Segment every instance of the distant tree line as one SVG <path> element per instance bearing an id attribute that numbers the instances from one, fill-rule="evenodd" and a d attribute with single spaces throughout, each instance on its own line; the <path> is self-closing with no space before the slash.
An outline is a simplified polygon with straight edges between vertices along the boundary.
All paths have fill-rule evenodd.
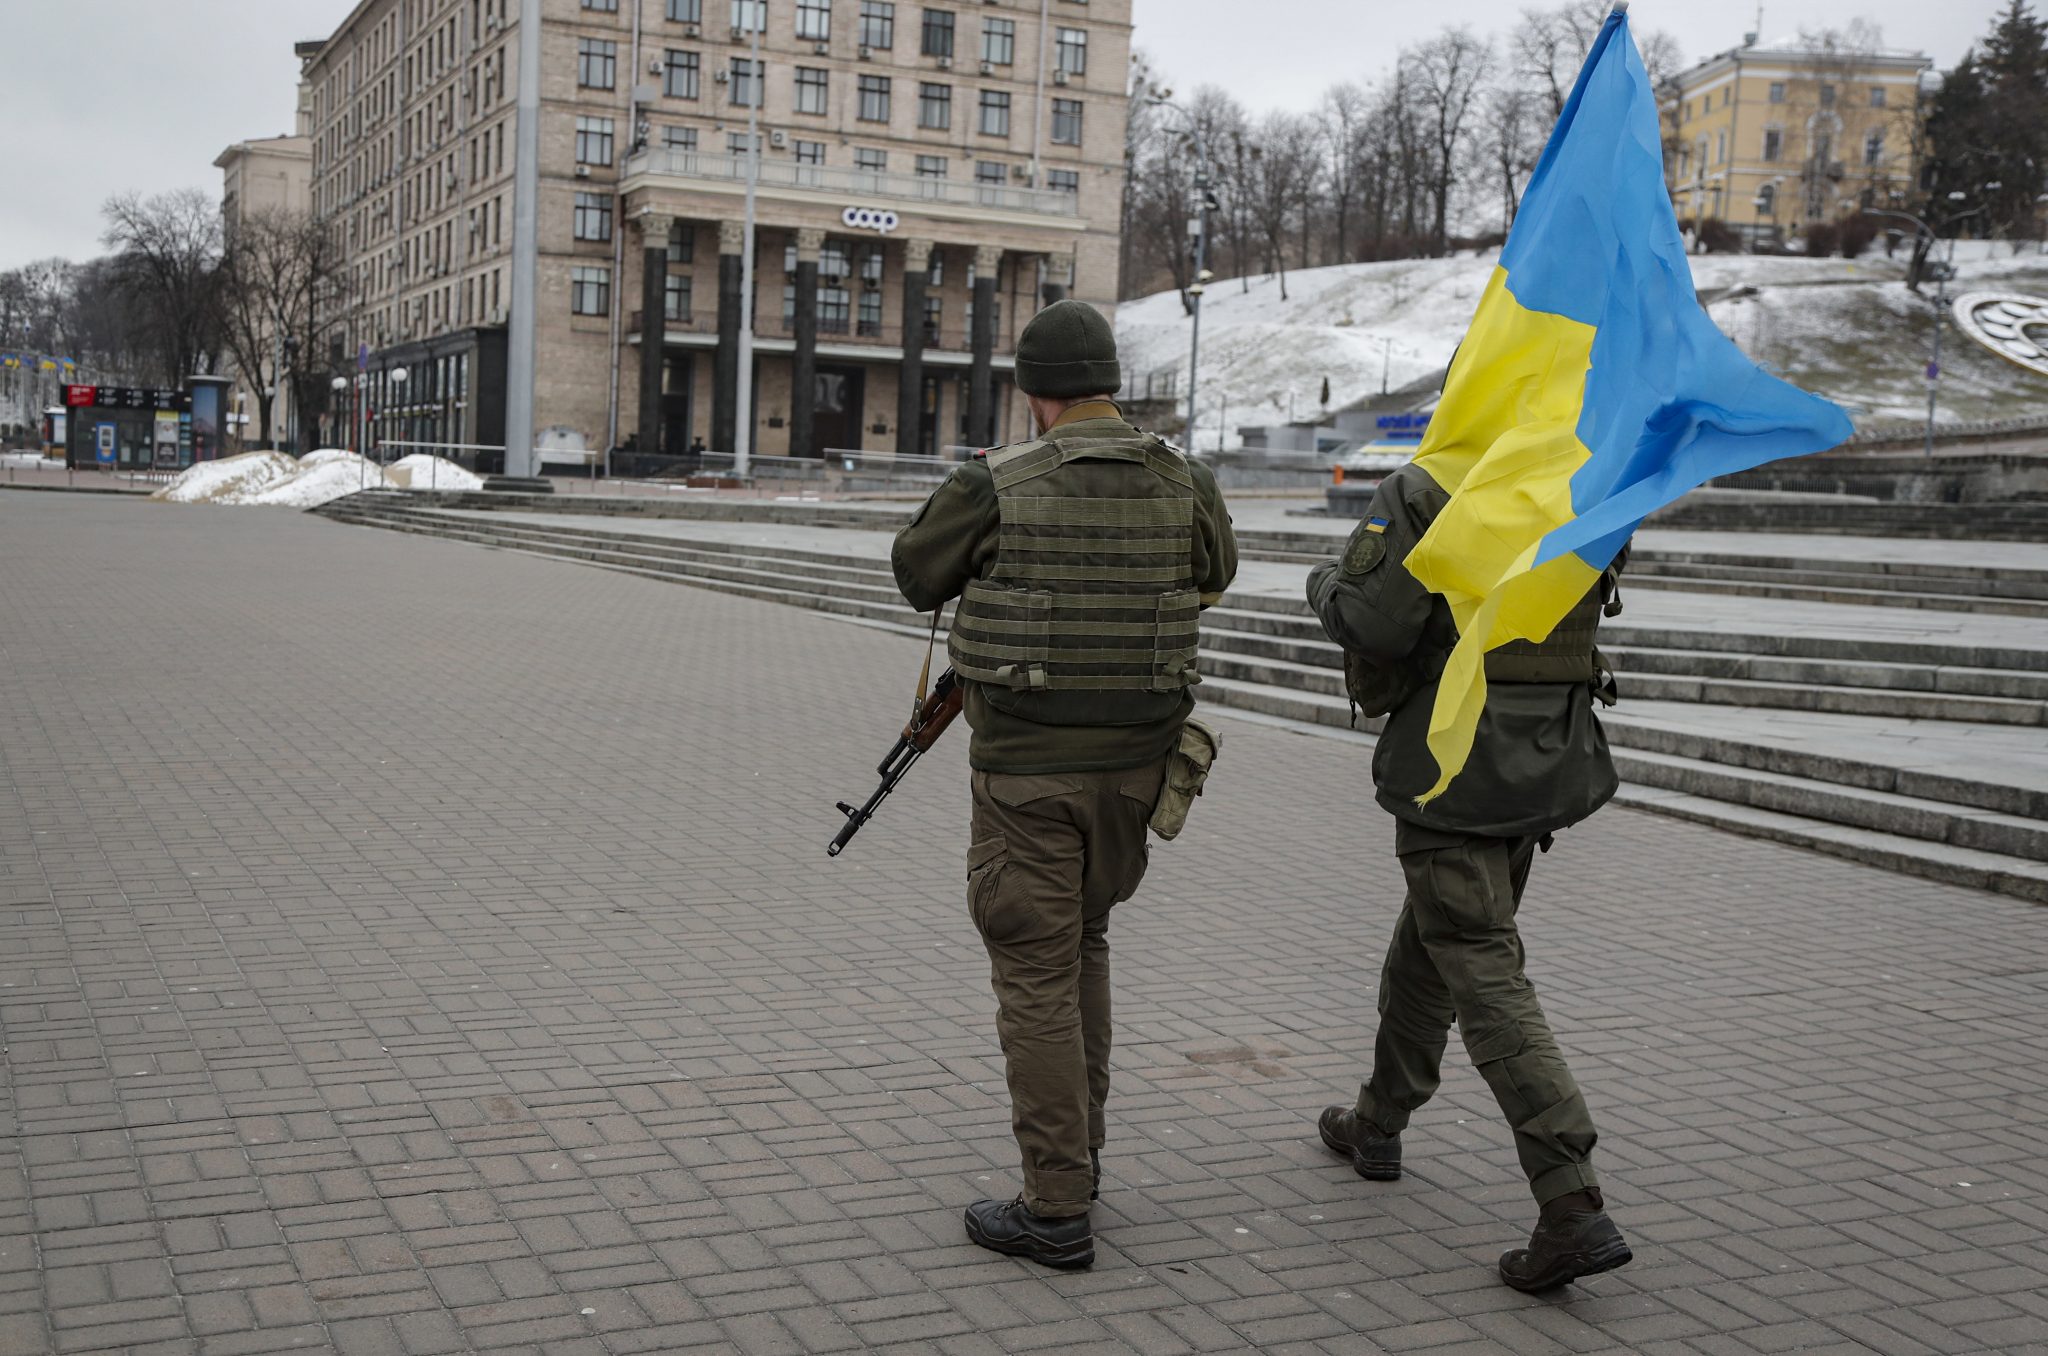
<path id="1" fill-rule="evenodd" d="M 1280 274 L 1284 293 L 1286 269 L 1342 263 L 1445 255 L 1462 242 L 1500 240 L 1515 218 L 1529 175 L 1611 8 L 1611 0 L 1571 0 L 1555 7 L 1527 9 L 1507 34 L 1487 36 L 1457 25 L 1400 54 L 1393 71 L 1370 84 L 1342 83 L 1328 90 L 1313 113 L 1249 113 L 1232 95 L 1210 85 L 1161 103 L 1163 78 L 1137 64 L 1126 151 L 1123 291 L 1128 297 L 1192 283 L 1188 232 L 1199 142 L 1207 148 L 1211 174 L 1210 268 L 1219 275 Z M 1677 44 L 1659 31 L 1636 34 L 1651 80 L 1661 83 L 1680 66 Z"/>
<path id="2" fill-rule="evenodd" d="M 0 273 L 0 349 L 74 361 L 75 369 L 51 373 L 34 361 L 8 370 L 1 388 L 29 418 L 43 405 L 58 403 L 62 382 L 171 387 L 232 363 L 253 393 L 256 439 L 272 446 L 273 386 L 289 385 L 302 416 L 324 409 L 327 388 L 316 318 L 343 298 L 339 247 L 331 229 L 300 213 L 257 213 L 231 227 L 224 223 L 219 202 L 197 188 L 150 196 L 116 195 L 103 206 L 105 256 L 80 263 L 54 257 Z"/>
<path id="3" fill-rule="evenodd" d="M 1536 161 L 1611 6 L 1610 0 L 1570 0 L 1554 7 L 1526 9 L 1509 32 L 1486 36 L 1456 25 L 1401 53 L 1392 71 L 1369 84 L 1344 83 L 1327 90 L 1314 113 L 1253 112 L 1213 85 L 1162 102 L 1167 82 L 1139 59 L 1134 68 L 1123 222 L 1122 292 L 1127 298 L 1175 287 L 1186 299 L 1194 268 L 1188 225 L 1196 210 L 1197 145 L 1206 147 L 1210 169 L 1209 267 L 1220 277 L 1279 274 L 1284 296 L 1287 270 L 1340 263 L 1441 256 L 1460 246 L 1497 243 L 1512 225 Z M 2048 223 L 2048 30 L 2027 0 L 2008 0 L 1986 37 L 1944 76 L 1927 98 L 1901 110 L 1902 132 L 1920 177 L 1894 186 L 1897 196 L 1941 232 L 2039 240 Z M 1802 35 L 1821 61 L 1852 67 L 1879 37 L 1874 26 L 1859 19 L 1842 28 Z M 1882 229 L 1870 218 L 1812 222 L 1802 243 L 1810 251 L 1859 253 Z M 1677 45 L 1664 33 L 1638 31 L 1637 40 L 1652 83 L 1662 90 L 1682 65 Z M 1740 249 L 1743 241 L 1722 222 L 1688 222 L 1703 248 Z M 1673 99 L 1663 129 L 1667 150 L 1678 143 Z M 1928 244 L 1920 242 L 1912 276 L 1917 280 Z M 1807 198 L 1823 196 L 1816 170 Z"/>

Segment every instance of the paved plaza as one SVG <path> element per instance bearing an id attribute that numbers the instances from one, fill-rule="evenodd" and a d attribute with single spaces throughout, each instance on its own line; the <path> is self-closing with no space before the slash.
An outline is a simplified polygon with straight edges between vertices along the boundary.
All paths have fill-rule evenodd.
<path id="1" fill-rule="evenodd" d="M 295 513 L 0 491 L 0 1356 L 42 1353 L 1140 1352 L 1613 1354 L 2048 1352 L 2048 915 L 2041 908 L 1620 809 L 1566 835 L 1538 866 L 1524 914 L 1532 973 L 1603 1131 L 1598 1160 L 1636 1264 L 1543 1299 L 1512 1293 L 1491 1270 L 1534 1214 L 1488 1091 L 1453 1045 L 1444 1091 L 1407 1133 L 1405 1181 L 1368 1185 L 1315 1142 L 1314 1113 L 1353 1094 L 1374 1032 L 1378 959 L 1398 905 L 1399 875 L 1359 741 L 1231 718 L 1213 789 L 1116 921 L 1118 1036 L 1095 1270 L 1057 1275 L 967 1245 L 960 1208 L 1017 1186 L 986 965 L 963 904 L 967 741 L 951 737 L 839 861 L 823 849 L 905 715 L 921 646 L 817 613 Z"/>

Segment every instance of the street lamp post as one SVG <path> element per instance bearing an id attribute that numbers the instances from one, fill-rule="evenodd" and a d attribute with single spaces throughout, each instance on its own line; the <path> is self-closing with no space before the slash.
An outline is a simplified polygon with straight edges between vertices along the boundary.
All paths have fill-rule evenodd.
<path id="1" fill-rule="evenodd" d="M 765 0 L 748 13 L 753 29 L 749 84 L 748 140 L 743 217 L 741 313 L 738 344 L 738 388 L 735 394 L 736 421 L 733 472 L 736 479 L 744 481 L 750 471 L 754 425 L 752 368 L 755 301 L 757 194 L 761 164 L 759 117 L 766 90 L 761 52 L 762 32 L 766 22 Z"/>
<path id="2" fill-rule="evenodd" d="M 1928 271 L 1938 283 L 1933 303 L 1933 330 L 1930 361 L 1926 370 L 1928 393 L 1928 410 L 1925 429 L 1924 456 L 1931 463 L 1934 458 L 1934 437 L 1938 406 L 1942 335 L 1949 299 L 1947 285 L 1956 275 L 1954 261 L 1955 237 L 1950 235 L 1947 259 L 1930 265 Z M 1864 215 L 1895 218 L 1912 223 L 1921 237 L 1928 241 L 1928 255 L 1941 237 L 1935 229 L 1917 215 L 1898 210 L 1866 209 Z M 1979 207 L 1949 218 L 1947 223 L 1950 227 L 1986 209 Z M 1962 201 L 1966 196 L 1958 192 L 1949 194 L 1951 201 Z"/>
<path id="3" fill-rule="evenodd" d="M 1191 302 L 1190 368 L 1186 441 L 1194 451 L 1198 424 L 1199 348 L 1202 301 L 1211 274 L 1207 267 L 1208 218 L 1213 188 L 1206 136 L 1199 121 L 1186 109 L 1172 101 L 1170 88 L 1152 92 L 1150 101 L 1153 106 L 1173 109 L 1187 120 L 1182 132 L 1192 140 L 1196 156 L 1194 187 L 1196 216 L 1190 223 L 1195 239 L 1194 282 L 1186 289 Z M 1219 430 L 1219 446 L 1223 434 Z"/>
<path id="4" fill-rule="evenodd" d="M 330 388 L 335 395 L 337 404 L 341 403 L 349 389 L 349 381 L 347 377 L 338 375 L 330 381 Z M 353 411 L 349 411 L 351 433 L 353 429 Z"/>

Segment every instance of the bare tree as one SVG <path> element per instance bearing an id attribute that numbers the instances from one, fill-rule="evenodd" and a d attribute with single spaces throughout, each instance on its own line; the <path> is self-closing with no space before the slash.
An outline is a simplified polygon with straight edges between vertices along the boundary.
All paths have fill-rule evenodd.
<path id="1" fill-rule="evenodd" d="M 213 371 L 217 355 L 215 290 L 222 247 L 222 225 L 217 205 L 201 190 L 187 189 L 143 198 L 131 193 L 110 198 L 102 209 L 108 225 L 103 240 L 115 253 L 117 271 L 132 290 L 149 325 L 156 362 L 154 377 L 164 385 L 176 384 L 190 374 Z"/>
<path id="2" fill-rule="evenodd" d="M 1844 148 L 1840 143 L 1844 123 L 1835 105 L 1837 97 L 1860 72 L 1867 70 L 1882 45 L 1882 30 L 1864 18 L 1856 18 L 1844 27 L 1801 30 L 1799 44 L 1808 51 L 1810 78 L 1794 83 L 1793 116 L 1804 110 L 1803 128 L 1805 144 L 1800 169 L 1803 213 L 1809 222 L 1830 221 L 1851 201 L 1842 197 L 1841 185 L 1846 173 Z"/>
<path id="3" fill-rule="evenodd" d="M 1246 202 L 1262 243 L 1267 271 L 1278 275 L 1282 300 L 1287 300 L 1286 261 L 1287 236 L 1294 225 L 1308 216 L 1310 198 L 1320 177 L 1319 132 L 1313 120 L 1278 111 L 1261 120 L 1255 131 L 1256 144 L 1251 147 Z"/>
<path id="4" fill-rule="evenodd" d="M 251 215 L 228 232 L 217 291 L 221 339 L 254 391 L 259 417 L 259 440 L 273 447 L 273 398 L 287 368 L 297 374 L 299 354 L 312 361 L 318 337 L 316 329 L 322 298 L 328 296 L 339 269 L 339 249 L 329 226 L 302 213 L 277 211 Z M 294 380 L 294 397 L 305 394 L 305 383 Z M 304 400 L 294 400 L 303 412 Z"/>
<path id="5" fill-rule="evenodd" d="M 1320 136 L 1328 154 L 1327 176 L 1334 219 L 1325 263 L 1348 261 L 1353 206 L 1359 192 L 1362 142 L 1371 104 L 1365 88 L 1347 81 L 1326 92 L 1317 115 Z"/>
<path id="6" fill-rule="evenodd" d="M 1540 115 L 1540 95 L 1519 82 L 1498 83 L 1486 91 L 1481 112 L 1481 140 L 1486 159 L 1486 170 L 1498 195 L 1502 232 L 1512 229 L 1528 177 L 1542 151 L 1544 127 Z"/>
<path id="7" fill-rule="evenodd" d="M 1450 27 L 1402 60 L 1404 70 L 1412 69 L 1414 95 L 1429 156 L 1428 184 L 1434 208 L 1431 236 L 1435 254 L 1447 254 L 1449 207 L 1473 108 L 1491 65 L 1491 48 L 1466 27 Z"/>

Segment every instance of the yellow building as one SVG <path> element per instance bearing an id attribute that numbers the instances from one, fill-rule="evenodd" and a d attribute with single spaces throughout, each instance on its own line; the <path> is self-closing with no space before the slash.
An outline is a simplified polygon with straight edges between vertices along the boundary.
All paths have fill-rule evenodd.
<path id="1" fill-rule="evenodd" d="M 1922 83 L 1933 63 L 1922 54 L 1804 38 L 1768 45 L 1749 44 L 1717 55 L 1673 77 L 1663 99 L 1667 178 L 1680 218 L 1719 218 L 1750 241 L 1780 242 L 1812 222 L 1830 222 L 1866 207 L 1899 205 L 1911 194 L 1924 149 Z"/>

